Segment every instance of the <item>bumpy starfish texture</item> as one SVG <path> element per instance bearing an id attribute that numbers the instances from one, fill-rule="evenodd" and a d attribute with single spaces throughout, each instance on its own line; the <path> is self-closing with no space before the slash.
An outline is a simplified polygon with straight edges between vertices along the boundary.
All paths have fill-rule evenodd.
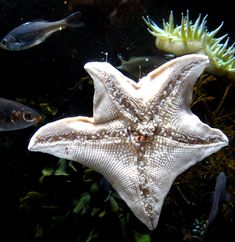
<path id="1" fill-rule="evenodd" d="M 94 80 L 95 91 L 94 96 L 94 114 L 92 118 L 80 116 L 62 119 L 48 124 L 40 128 L 34 135 L 29 144 L 29 150 L 48 153 L 58 157 L 76 161 L 95 170 L 103 175 L 112 185 L 137 217 L 151 230 L 156 229 L 164 199 L 176 177 L 191 166 L 227 145 L 228 139 L 220 130 L 212 128 L 202 122 L 191 112 L 190 107 L 192 96 L 192 88 L 195 82 L 204 69 L 208 62 L 208 58 L 203 55 L 186 55 L 168 62 L 144 77 L 137 83 L 126 77 L 120 72 L 107 62 L 91 62 L 86 64 L 85 68 Z"/>
<path id="2" fill-rule="evenodd" d="M 234 55 L 235 51 L 234 44 L 229 47 L 228 48 L 229 36 L 223 44 L 222 41 L 226 38 L 227 34 L 220 37 L 215 37 L 218 32 L 222 28 L 223 22 L 215 30 L 210 32 L 207 29 L 206 24 L 207 14 L 201 21 L 201 13 L 194 23 L 189 19 L 189 11 L 187 11 L 187 15 L 185 17 L 182 13 L 181 24 L 175 27 L 173 12 L 171 11 L 169 18 L 169 22 L 166 22 L 163 18 L 163 28 L 161 28 L 152 20 L 147 16 L 147 18 L 143 18 L 148 27 L 148 31 L 157 38 L 155 42 L 157 48 L 168 53 L 172 53 L 178 56 L 191 53 L 199 53 L 207 55 L 210 59 L 210 63 L 207 68 L 207 71 L 212 74 L 218 75 L 222 76 L 223 74 L 232 80 L 235 80 L 235 59 Z"/>

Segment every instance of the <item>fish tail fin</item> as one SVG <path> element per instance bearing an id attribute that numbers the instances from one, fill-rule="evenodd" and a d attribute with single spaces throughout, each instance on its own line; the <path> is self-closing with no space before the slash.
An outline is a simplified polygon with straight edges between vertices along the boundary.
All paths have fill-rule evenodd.
<path id="1" fill-rule="evenodd" d="M 119 53 L 118 52 L 117 56 L 120 61 L 124 60 L 123 59 L 123 56 Z"/>
<path id="2" fill-rule="evenodd" d="M 115 67 L 118 69 L 121 69 L 122 71 L 123 65 L 125 62 L 126 62 L 123 57 L 119 52 L 117 55 L 117 56 L 120 62 L 121 62 L 119 66 Z"/>
<path id="3" fill-rule="evenodd" d="M 122 64 L 127 62 L 122 55 L 123 54 L 118 53 L 117 55 L 118 59 L 121 61 L 121 65 Z"/>
<path id="4" fill-rule="evenodd" d="M 81 17 L 82 13 L 79 11 L 77 12 L 76 12 L 70 15 L 64 19 L 65 25 L 68 27 L 80 27 L 84 25 L 83 21 L 82 23 L 81 21 Z"/>

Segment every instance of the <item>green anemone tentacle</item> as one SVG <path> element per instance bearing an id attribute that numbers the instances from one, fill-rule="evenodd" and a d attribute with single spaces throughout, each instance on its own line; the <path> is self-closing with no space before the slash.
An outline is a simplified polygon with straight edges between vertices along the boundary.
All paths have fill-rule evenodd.
<path id="1" fill-rule="evenodd" d="M 207 55 L 210 59 L 210 64 L 207 69 L 209 73 L 217 75 L 224 75 L 233 80 L 235 80 L 235 59 L 234 55 L 235 51 L 234 44 L 229 47 L 229 37 L 227 37 L 227 34 L 220 37 L 215 37 L 222 27 L 224 22 L 223 22 L 214 30 L 209 32 L 206 25 L 207 19 L 207 15 L 202 18 L 200 13 L 195 22 L 192 22 L 189 17 L 189 12 L 188 10 L 186 16 L 182 13 L 181 21 L 181 25 L 175 25 L 173 11 L 171 11 L 169 17 L 169 21 L 163 20 L 161 29 L 149 16 L 143 18 L 144 22 L 148 25 L 148 30 L 152 35 L 156 37 L 155 43 L 157 48 L 165 52 L 174 54 L 174 55 L 178 56 L 191 53 L 201 53 Z"/>

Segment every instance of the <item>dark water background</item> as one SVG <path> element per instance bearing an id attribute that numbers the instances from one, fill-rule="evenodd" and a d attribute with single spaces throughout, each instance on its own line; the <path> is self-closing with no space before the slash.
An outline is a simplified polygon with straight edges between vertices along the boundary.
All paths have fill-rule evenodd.
<path id="1" fill-rule="evenodd" d="M 172 9 L 179 24 L 181 14 L 189 10 L 191 19 L 195 20 L 200 12 L 204 16 L 208 14 L 207 26 L 211 30 L 215 29 L 224 20 L 224 25 L 219 35 L 228 33 L 231 39 L 231 44 L 235 40 L 234 9 L 232 0 L 196 1 L 158 1 L 154 0 L 130 1 L 116 1 L 94 0 L 87 1 L 39 0 L 0 0 L 0 36 L 2 37 L 13 28 L 32 19 L 59 20 L 78 10 L 83 12 L 82 21 L 86 22 L 83 28 L 69 29 L 55 33 L 39 46 L 20 52 L 12 52 L 0 49 L 1 77 L 0 96 L 11 100 L 21 99 L 26 104 L 43 112 L 40 103 L 46 103 L 57 110 L 56 115 L 46 114 L 46 118 L 43 124 L 64 117 L 80 115 L 92 116 L 93 86 L 80 79 L 87 76 L 83 68 L 85 63 L 91 61 L 104 61 L 106 51 L 108 55 L 108 61 L 114 65 L 121 64 L 116 54 L 120 54 L 127 58 L 132 56 L 153 55 L 157 53 L 153 38 L 147 31 L 141 16 L 149 15 L 160 24 L 162 18 L 168 19 L 169 14 Z M 54 203 L 58 200 L 61 211 L 57 213 L 62 215 L 67 211 L 63 207 L 63 196 L 66 201 L 65 206 L 77 196 L 76 192 L 82 192 L 80 185 L 82 178 L 80 174 L 73 174 L 69 184 L 66 180 L 52 179 L 42 185 L 39 181 L 42 170 L 47 166 L 56 165 L 58 158 L 40 153 L 32 153 L 27 150 L 29 139 L 39 127 L 31 127 L 24 130 L 0 133 L 0 150 L 1 158 L 0 181 L 1 193 L 0 206 L 1 229 L 0 241 L 25 241 L 60 241 L 64 242 L 85 241 L 92 229 L 105 241 L 134 241 L 133 236 L 121 236 L 119 231 L 126 233 L 123 228 L 111 221 L 112 215 L 98 226 L 99 229 L 89 228 L 92 218 L 72 218 L 58 225 L 51 218 L 55 213 L 49 209 L 45 211 L 41 207 L 42 200 L 36 201 L 29 210 L 20 208 L 20 198 L 24 197 L 29 191 L 39 191 L 46 194 L 52 193 L 50 198 Z M 181 216 L 171 215 L 173 211 L 163 211 L 156 231 L 150 233 L 140 222 L 131 217 L 130 221 L 134 223 L 135 231 L 149 235 L 152 241 L 190 241 L 182 230 L 189 231 L 193 220 L 188 214 L 189 209 L 182 212 Z M 230 233 L 234 236 L 232 229 L 226 232 L 221 231 L 223 237 Z M 112 234 L 111 238 L 105 235 L 105 226 Z M 182 224 L 178 225 L 182 220 L 187 222 L 188 217 L 188 226 L 184 228 Z M 224 90 L 224 85 L 218 85 L 217 90 Z M 214 185 L 212 181 L 208 190 L 213 189 Z M 38 232 L 38 227 L 42 228 L 42 233 Z M 178 205 L 173 208 L 178 209 Z"/>

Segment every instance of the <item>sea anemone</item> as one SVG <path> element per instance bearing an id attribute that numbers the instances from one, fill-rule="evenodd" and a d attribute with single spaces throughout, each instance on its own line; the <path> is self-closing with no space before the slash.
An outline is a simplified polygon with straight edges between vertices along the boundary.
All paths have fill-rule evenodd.
<path id="1" fill-rule="evenodd" d="M 166 22 L 163 18 L 163 26 L 162 30 L 148 15 L 145 19 L 143 16 L 143 18 L 148 27 L 148 31 L 157 38 L 155 42 L 157 48 L 165 52 L 174 54 L 174 55 L 178 56 L 191 53 L 199 53 L 207 55 L 210 59 L 210 63 L 206 71 L 214 75 L 226 76 L 230 79 L 235 80 L 235 59 L 234 54 L 235 52 L 234 43 L 228 48 L 229 38 L 227 34 L 220 37 L 215 38 L 215 36 L 219 31 L 222 28 L 223 22 L 213 31 L 209 32 L 207 29 L 206 24 L 207 15 L 201 19 L 201 13 L 193 24 L 189 17 L 189 10 L 185 17 L 182 13 L 181 23 L 179 26 L 174 24 L 174 18 L 172 10 L 169 17 L 169 22 Z"/>

